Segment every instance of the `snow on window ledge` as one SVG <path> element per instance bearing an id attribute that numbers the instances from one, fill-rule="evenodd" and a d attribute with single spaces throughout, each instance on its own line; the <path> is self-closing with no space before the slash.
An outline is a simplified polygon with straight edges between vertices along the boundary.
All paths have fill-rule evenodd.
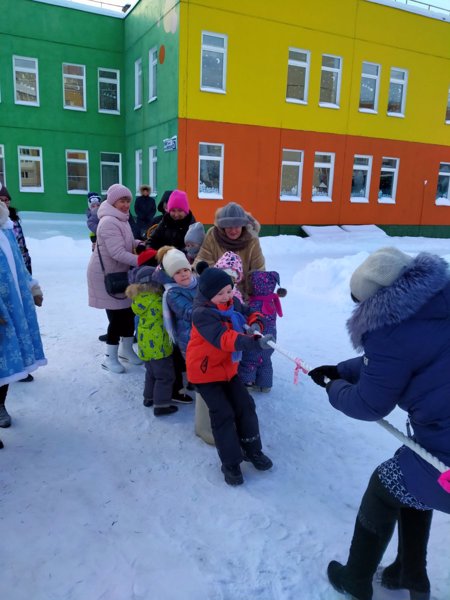
<path id="1" fill-rule="evenodd" d="M 370 200 L 366 197 L 352 196 L 351 195 L 350 200 L 353 203 L 368 203 L 369 201 Z"/>
<path id="2" fill-rule="evenodd" d="M 327 196 L 312 196 L 312 202 L 325 202 L 330 203 L 332 202 L 332 198 Z"/>
<path id="3" fill-rule="evenodd" d="M 440 198 L 436 198 L 435 203 L 436 206 L 450 206 L 450 198 L 442 197 L 438 197 Z"/>

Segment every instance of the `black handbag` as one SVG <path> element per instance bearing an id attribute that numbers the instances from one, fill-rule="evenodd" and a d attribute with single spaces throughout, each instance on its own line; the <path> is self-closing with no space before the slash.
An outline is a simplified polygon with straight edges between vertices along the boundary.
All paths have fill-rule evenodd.
<path id="1" fill-rule="evenodd" d="M 106 292 L 111 296 L 115 298 L 122 299 L 126 297 L 124 293 L 129 284 L 128 272 L 120 272 L 106 273 L 105 270 L 104 265 L 101 254 L 98 239 L 96 246 L 102 270 L 104 274 L 104 281 Z"/>

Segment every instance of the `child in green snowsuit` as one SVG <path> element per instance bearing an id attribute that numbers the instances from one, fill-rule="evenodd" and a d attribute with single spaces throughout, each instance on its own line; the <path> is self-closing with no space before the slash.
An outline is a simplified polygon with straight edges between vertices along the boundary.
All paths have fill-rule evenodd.
<path id="1" fill-rule="evenodd" d="M 175 374 L 172 355 L 173 349 L 171 341 L 163 325 L 162 300 L 163 287 L 151 279 L 155 268 L 148 266 L 143 266 L 134 270 L 130 278 L 132 282 L 127 288 L 126 294 L 132 301 L 131 309 L 139 318 L 137 329 L 138 356 L 144 363 L 146 370 L 144 393 L 144 405 L 148 407 L 153 406 L 155 416 L 159 416 L 171 414 L 177 411 L 177 407 L 171 404 L 172 390 Z"/>

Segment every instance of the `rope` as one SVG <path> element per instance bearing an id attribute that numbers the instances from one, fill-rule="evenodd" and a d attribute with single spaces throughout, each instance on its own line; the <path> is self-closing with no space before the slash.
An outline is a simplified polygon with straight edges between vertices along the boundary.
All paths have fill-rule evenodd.
<path id="1" fill-rule="evenodd" d="M 404 445 L 412 450 L 441 473 L 437 481 L 445 491 L 450 493 L 450 468 L 410 438 L 404 434 L 385 419 L 381 419 L 376 422 L 400 441 Z M 312 369 L 302 360 L 289 352 L 281 348 L 275 342 L 269 341 L 266 344 L 290 360 L 295 363 L 294 378 L 294 384 L 298 383 L 299 370 L 306 374 Z M 245 329 L 254 333 L 254 335 L 263 337 L 263 334 L 253 331 L 251 327 L 244 325 Z"/>

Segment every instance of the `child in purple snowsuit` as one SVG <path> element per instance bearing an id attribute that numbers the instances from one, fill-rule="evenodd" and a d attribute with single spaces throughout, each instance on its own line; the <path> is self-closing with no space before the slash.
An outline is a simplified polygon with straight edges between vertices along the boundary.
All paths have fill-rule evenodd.
<path id="1" fill-rule="evenodd" d="M 264 317 L 264 335 L 271 334 L 276 338 L 276 322 L 277 316 L 283 316 L 281 305 L 279 298 L 285 296 L 287 292 L 284 288 L 279 288 L 275 294 L 275 287 L 280 284 L 280 278 L 278 273 L 274 271 L 254 271 L 249 274 L 248 278 L 251 292 L 248 299 L 247 304 L 252 310 L 262 313 Z M 271 348 L 252 352 L 244 352 L 239 369 L 239 375 L 244 384 L 254 391 L 265 392 L 270 392 L 273 382 L 273 370 L 271 360 L 271 356 L 274 350 Z"/>

